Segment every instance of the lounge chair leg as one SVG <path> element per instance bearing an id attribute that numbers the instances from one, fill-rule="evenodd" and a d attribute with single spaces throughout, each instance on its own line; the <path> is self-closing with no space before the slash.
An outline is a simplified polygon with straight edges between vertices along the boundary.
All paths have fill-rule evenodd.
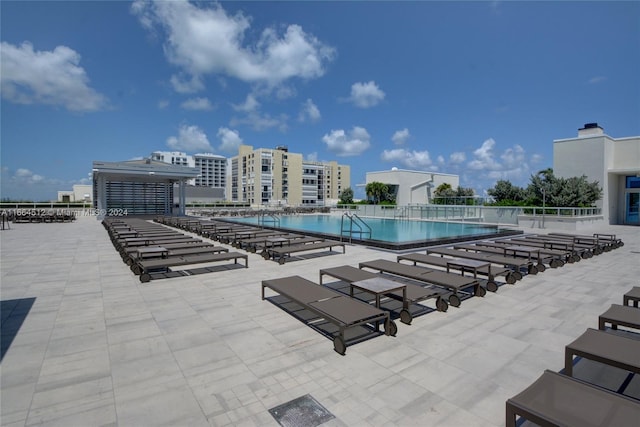
<path id="1" fill-rule="evenodd" d="M 516 275 L 513 273 L 508 273 L 505 278 L 506 282 L 507 283 L 511 285 L 515 284 L 517 280 Z"/>
<path id="2" fill-rule="evenodd" d="M 495 292 L 498 290 L 498 286 L 496 282 L 492 280 L 486 283 L 487 290 L 491 292 Z"/>
<path id="3" fill-rule="evenodd" d="M 337 353 L 341 355 L 345 355 L 346 351 L 346 345 L 342 337 L 340 336 L 336 336 L 333 341 L 334 345 L 334 349 Z"/>
<path id="4" fill-rule="evenodd" d="M 446 312 L 448 309 L 448 304 L 442 297 L 438 297 L 437 301 L 436 302 L 436 307 L 438 311 L 442 312 Z"/>
<path id="5" fill-rule="evenodd" d="M 532 275 L 536 275 L 538 272 L 538 270 L 536 266 L 532 264 L 528 266 L 528 274 Z"/>
<path id="6" fill-rule="evenodd" d="M 487 290 L 481 286 L 480 285 L 476 285 L 474 289 L 474 296 L 480 297 L 484 297 L 486 294 Z"/>
<path id="7" fill-rule="evenodd" d="M 140 275 L 139 278 L 142 283 L 148 283 L 151 279 L 151 278 L 150 274 L 146 273 L 144 273 Z"/>
<path id="8" fill-rule="evenodd" d="M 400 312 L 400 319 L 402 323 L 409 325 L 411 324 L 413 318 L 410 312 L 406 309 L 402 309 Z"/>
<path id="9" fill-rule="evenodd" d="M 540 263 L 539 262 L 536 266 L 538 272 L 544 272 L 546 270 L 546 266 L 544 264 Z"/>
<path id="10" fill-rule="evenodd" d="M 455 294 L 452 294 L 449 298 L 449 305 L 453 306 L 454 307 L 458 307 L 462 304 L 461 303 L 460 297 Z"/>
<path id="11" fill-rule="evenodd" d="M 389 318 L 385 321 L 384 329 L 385 327 L 385 333 L 388 335 L 392 336 L 396 336 L 398 328 L 395 322 Z"/>

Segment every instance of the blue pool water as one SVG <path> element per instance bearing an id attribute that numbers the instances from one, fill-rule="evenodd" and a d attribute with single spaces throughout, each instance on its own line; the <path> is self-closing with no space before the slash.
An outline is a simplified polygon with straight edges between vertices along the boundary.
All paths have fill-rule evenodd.
<path id="1" fill-rule="evenodd" d="M 421 243 L 429 241 L 447 240 L 489 236 L 493 237 L 506 231 L 493 226 L 463 223 L 389 219 L 369 218 L 362 218 L 371 229 L 371 236 L 367 233 L 360 234 L 356 233 L 351 235 L 354 240 L 386 242 L 392 244 Z M 349 239 L 348 231 L 341 233 L 341 229 L 350 230 L 349 222 L 346 218 L 342 223 L 342 217 L 333 215 L 289 215 L 279 217 L 279 223 L 269 219 L 262 222 L 262 218 L 258 217 L 232 218 L 232 221 L 285 229 L 303 233 L 315 233 L 337 238 Z M 360 230 L 355 225 L 352 230 Z"/>

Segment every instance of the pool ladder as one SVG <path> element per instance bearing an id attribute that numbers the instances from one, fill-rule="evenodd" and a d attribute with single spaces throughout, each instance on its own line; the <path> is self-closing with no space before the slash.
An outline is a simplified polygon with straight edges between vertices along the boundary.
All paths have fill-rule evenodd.
<path id="1" fill-rule="evenodd" d="M 258 217 L 258 221 L 259 225 L 264 226 L 266 222 L 267 223 L 271 223 L 272 226 L 278 228 L 280 227 L 280 218 L 276 215 L 271 214 L 263 212 L 260 212 L 260 213 Z"/>
<path id="2" fill-rule="evenodd" d="M 341 223 L 341 242 L 346 232 L 349 238 L 349 243 L 351 243 L 354 234 L 358 235 L 360 240 L 362 240 L 364 235 L 368 235 L 368 239 L 371 239 L 371 229 L 369 225 L 364 221 L 356 214 L 352 214 L 348 212 L 344 212 L 342 216 Z M 347 228 L 344 228 L 346 224 Z"/>

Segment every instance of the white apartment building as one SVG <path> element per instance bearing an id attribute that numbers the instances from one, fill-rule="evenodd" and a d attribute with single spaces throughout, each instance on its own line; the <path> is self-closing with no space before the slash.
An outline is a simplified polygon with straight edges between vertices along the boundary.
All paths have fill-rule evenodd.
<path id="1" fill-rule="evenodd" d="M 306 205 L 325 206 L 338 199 L 342 190 L 350 186 L 350 168 L 346 165 L 340 165 L 336 162 L 319 162 L 305 161 L 300 153 L 288 153 L 288 147 L 280 146 L 273 149 L 255 148 L 247 145 L 240 145 L 238 156 L 230 158 L 231 174 L 227 183 L 227 194 L 230 201 L 245 202 L 255 205 L 286 205 L 293 206 Z"/>
<path id="2" fill-rule="evenodd" d="M 174 152 L 156 151 L 151 154 L 151 159 L 155 161 L 159 161 L 175 165 L 198 168 L 201 172 L 199 176 L 189 181 L 188 185 L 218 188 L 224 189 L 226 186 L 226 171 L 227 159 L 223 156 L 207 153 L 201 153 L 192 155 L 188 155 L 183 152 Z"/>
<path id="3" fill-rule="evenodd" d="M 366 172 L 366 184 L 374 182 L 380 182 L 388 186 L 389 192 L 395 196 L 397 205 L 402 206 L 420 204 L 428 204 L 433 202 L 433 193 L 440 185 L 445 183 L 450 184 L 453 189 L 457 189 L 459 185 L 459 175 L 409 170 L 405 170 L 394 168 L 388 171 Z"/>
<path id="4" fill-rule="evenodd" d="M 578 130 L 578 137 L 554 140 L 554 151 L 553 170 L 555 176 L 564 178 L 586 176 L 589 182 L 597 181 L 603 190 L 602 198 L 596 203 L 601 209 L 605 221 L 610 224 L 640 225 L 639 209 L 640 205 L 640 136 L 620 138 L 612 138 L 604 133 L 604 129 L 596 123 L 589 123 Z"/>

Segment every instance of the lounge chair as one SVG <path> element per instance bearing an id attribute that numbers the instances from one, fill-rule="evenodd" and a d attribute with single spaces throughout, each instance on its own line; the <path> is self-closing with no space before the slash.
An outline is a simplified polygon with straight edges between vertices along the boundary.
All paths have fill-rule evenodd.
<path id="1" fill-rule="evenodd" d="M 640 374 L 640 340 L 630 338 L 612 333 L 589 328 L 581 336 L 565 347 L 565 364 L 564 373 L 569 376 L 572 376 L 573 368 L 573 357 L 576 356 L 592 360 L 632 372 L 636 374 Z"/>
<path id="2" fill-rule="evenodd" d="M 496 240 L 494 243 L 506 245 L 524 245 L 542 248 L 546 251 L 541 253 L 547 253 L 551 255 L 558 255 L 564 263 L 572 263 L 581 261 L 581 256 L 576 256 L 575 252 L 572 248 L 572 244 L 568 242 L 541 241 L 523 238 L 512 238 L 504 240 Z"/>
<path id="3" fill-rule="evenodd" d="M 262 299 L 265 300 L 265 288 L 269 288 L 338 327 L 338 332 L 333 338 L 334 350 L 341 355 L 345 355 L 348 342 L 345 336 L 345 331 L 350 328 L 369 324 L 378 326 L 378 322 L 383 322 L 385 334 L 394 336 L 397 331 L 397 327 L 390 317 L 388 312 L 374 307 L 368 304 L 346 296 L 327 287 L 321 286 L 299 276 L 281 278 L 262 281 Z"/>
<path id="4" fill-rule="evenodd" d="M 290 257 L 294 253 L 313 251 L 320 249 L 324 249 L 328 248 L 330 253 L 334 247 L 342 247 L 343 254 L 346 253 L 345 243 L 334 241 L 323 241 L 321 242 L 302 244 L 296 244 L 279 247 L 266 248 L 267 256 L 262 256 L 266 259 L 273 258 L 274 261 L 278 261 L 281 265 L 285 263 L 286 257 Z"/>
<path id="5" fill-rule="evenodd" d="M 451 248 L 429 248 L 426 254 L 437 254 L 443 256 L 447 256 L 480 260 L 488 261 L 494 264 L 512 269 L 512 273 L 517 281 L 523 278 L 521 271 L 523 269 L 528 269 L 531 264 L 530 262 L 522 259 L 488 254 L 484 253 L 471 252 L 463 250 L 458 250 Z M 511 284 L 512 280 L 507 275 L 507 283 Z"/>
<path id="6" fill-rule="evenodd" d="M 453 293 L 449 298 L 449 304 L 455 307 L 459 307 L 462 302 L 458 293 L 469 288 L 473 288 L 473 295 L 483 297 L 486 295 L 486 290 L 480 284 L 478 280 L 441 271 L 398 263 L 393 261 L 381 259 L 359 263 L 359 268 L 369 268 L 383 273 L 387 273 L 415 280 L 429 284 L 439 286 L 449 290 Z"/>
<path id="7" fill-rule="evenodd" d="M 527 273 L 533 275 L 545 271 L 546 268 L 539 256 L 539 250 L 534 250 L 538 248 L 519 246 L 522 249 L 515 249 L 510 251 L 505 249 L 498 249 L 472 244 L 460 244 L 454 245 L 454 249 L 461 250 L 471 251 L 482 254 L 487 254 L 495 256 L 501 256 L 506 258 L 521 259 L 527 262 Z M 538 256 L 534 256 L 534 253 L 538 253 Z M 536 260 L 538 264 L 536 266 Z"/>
<path id="8" fill-rule="evenodd" d="M 598 245 L 594 243 L 587 243 L 577 242 L 573 239 L 568 237 L 549 235 L 536 235 L 532 236 L 525 236 L 524 239 L 559 244 L 567 244 L 571 249 L 573 251 L 584 259 L 588 259 L 603 252 L 602 248 Z"/>
<path id="9" fill-rule="evenodd" d="M 448 304 L 443 297 L 449 292 L 434 286 L 426 287 L 404 282 L 401 283 L 406 286 L 406 298 L 408 303 L 415 303 L 429 299 L 436 299 L 436 307 L 438 311 L 446 312 L 448 308 Z M 341 266 L 319 270 L 319 277 L 320 285 L 323 285 L 323 276 L 326 275 L 351 284 L 355 282 L 380 277 L 381 275 L 364 270 L 351 266 Z M 407 324 L 411 324 L 413 317 L 407 305 L 403 307 L 400 313 L 400 318 L 403 323 Z M 393 292 L 386 295 L 392 298 L 402 300 L 403 296 L 401 292 Z"/>
<path id="10" fill-rule="evenodd" d="M 538 245 L 530 245 L 523 242 L 506 240 L 508 241 L 493 241 L 489 242 L 481 241 L 475 242 L 475 245 L 489 248 L 498 249 L 499 251 L 494 253 L 504 253 L 504 248 L 514 248 L 518 246 L 521 246 L 529 248 L 535 248 L 539 254 L 537 267 L 539 272 L 543 272 L 545 269 L 544 263 L 548 263 L 550 267 L 555 268 L 562 267 L 570 253 L 569 251 L 564 251 L 547 249 Z M 513 249 L 508 251 L 519 256 L 528 253 L 517 249 Z"/>
<path id="11" fill-rule="evenodd" d="M 608 310 L 599 316 L 599 330 L 605 330 L 607 324 L 611 324 L 611 329 L 616 330 L 618 326 L 622 326 L 636 329 L 640 329 L 640 310 L 634 307 L 630 307 L 625 305 L 612 304 Z"/>
<path id="12" fill-rule="evenodd" d="M 460 258 L 445 258 L 441 256 L 431 255 L 419 253 L 410 253 L 397 256 L 397 262 L 406 261 L 412 261 L 414 266 L 419 263 L 434 266 L 459 270 L 463 275 L 465 271 L 472 271 L 468 268 L 461 265 L 460 261 L 483 262 L 482 261 Z M 516 281 L 515 276 L 511 274 L 511 270 L 506 268 L 489 265 L 488 267 L 479 267 L 474 269 L 475 272 L 487 276 L 487 290 L 494 292 L 497 290 L 497 284 L 494 277 L 498 276 L 505 275 L 505 280 L 512 285 Z"/>
<path id="13" fill-rule="evenodd" d="M 245 268 L 248 268 L 248 255 L 236 252 L 225 252 L 223 253 L 217 253 L 190 255 L 181 256 L 158 259 L 149 259 L 137 260 L 131 268 L 134 273 L 140 276 L 140 281 L 144 283 L 151 281 L 151 272 L 168 272 L 170 267 L 183 266 L 233 260 L 236 265 L 239 259 L 243 259 L 245 263 Z"/>
<path id="14" fill-rule="evenodd" d="M 512 398 L 506 401 L 506 427 L 514 427 L 518 425 L 515 418 L 519 416 L 537 425 L 546 426 L 569 426 L 592 427 L 619 426 L 637 426 L 640 419 L 640 402 L 627 397 L 567 376 L 547 370 L 537 380 L 524 390 Z"/>
<path id="15" fill-rule="evenodd" d="M 267 260 L 272 257 L 269 251 L 272 248 L 284 246 L 298 245 L 321 242 L 325 242 L 324 238 L 310 236 L 300 235 L 296 235 L 292 238 L 284 237 L 288 241 L 281 241 L 279 245 L 272 241 L 266 241 L 260 247 L 256 246 L 256 251 L 260 248 L 262 249 L 261 254 L 262 257 Z"/>
<path id="16" fill-rule="evenodd" d="M 640 301 L 640 287 L 633 287 L 631 290 L 624 294 L 623 299 L 623 305 L 627 306 L 631 302 L 633 306 L 633 307 L 638 308 L 638 305 Z"/>

